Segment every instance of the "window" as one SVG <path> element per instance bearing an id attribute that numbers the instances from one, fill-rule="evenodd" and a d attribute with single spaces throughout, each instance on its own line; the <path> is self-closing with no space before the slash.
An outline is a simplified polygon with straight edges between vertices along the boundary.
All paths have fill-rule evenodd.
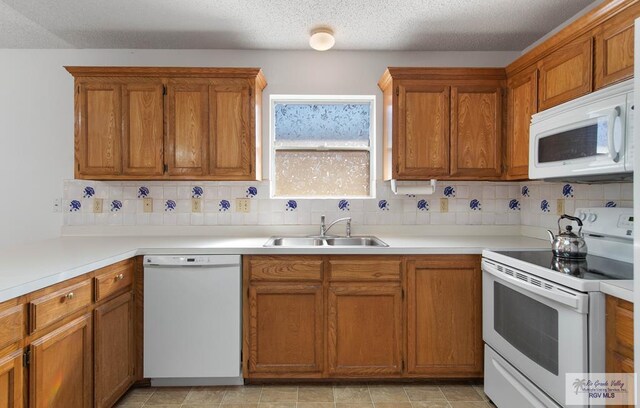
<path id="1" fill-rule="evenodd" d="M 375 96 L 282 96 L 272 95 L 270 119 L 271 170 L 270 179 L 272 197 L 283 198 L 368 198 L 375 196 L 374 170 L 375 100 Z"/>

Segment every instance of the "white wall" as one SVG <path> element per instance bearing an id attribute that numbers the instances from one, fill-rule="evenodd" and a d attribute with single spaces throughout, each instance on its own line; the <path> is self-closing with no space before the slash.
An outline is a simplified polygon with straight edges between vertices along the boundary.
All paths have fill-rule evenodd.
<path id="1" fill-rule="evenodd" d="M 381 94 L 377 86 L 377 81 L 387 66 L 505 66 L 518 56 L 519 52 L 355 52 L 269 51 L 195 50 L 0 50 L 0 169 L 2 198 L 0 202 L 0 248 L 15 244 L 59 236 L 63 215 L 53 213 L 53 200 L 62 196 L 63 180 L 73 177 L 73 79 L 62 67 L 66 65 L 196 66 L 233 66 L 262 67 L 268 82 L 263 99 L 266 105 L 270 94 L 372 94 L 378 97 L 377 112 L 381 112 Z M 382 115 L 378 114 L 378 140 L 381 141 Z M 264 114 L 263 129 L 268 129 L 268 115 Z M 265 147 L 268 136 L 265 131 Z M 265 161 L 269 152 L 265 149 Z"/>

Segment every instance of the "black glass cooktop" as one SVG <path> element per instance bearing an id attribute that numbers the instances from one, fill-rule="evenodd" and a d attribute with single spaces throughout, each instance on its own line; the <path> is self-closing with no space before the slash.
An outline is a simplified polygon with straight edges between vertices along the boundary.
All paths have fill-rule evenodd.
<path id="1" fill-rule="evenodd" d="M 565 260 L 560 258 L 554 257 L 550 250 L 543 250 L 539 251 L 497 251 L 495 252 L 512 258 L 579 278 L 589 280 L 633 280 L 633 264 L 599 256 L 587 255 L 586 260 Z"/>

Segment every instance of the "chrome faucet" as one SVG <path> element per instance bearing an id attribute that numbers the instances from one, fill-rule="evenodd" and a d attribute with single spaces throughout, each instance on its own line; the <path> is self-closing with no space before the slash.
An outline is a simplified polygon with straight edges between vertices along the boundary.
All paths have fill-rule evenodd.
<path id="1" fill-rule="evenodd" d="M 337 223 L 342 221 L 346 221 L 346 237 L 351 237 L 351 222 L 352 218 L 348 217 L 340 218 L 334 221 L 327 226 L 325 224 L 325 216 L 321 215 L 320 237 L 326 237 L 326 234 L 330 228 L 334 226 Z"/>

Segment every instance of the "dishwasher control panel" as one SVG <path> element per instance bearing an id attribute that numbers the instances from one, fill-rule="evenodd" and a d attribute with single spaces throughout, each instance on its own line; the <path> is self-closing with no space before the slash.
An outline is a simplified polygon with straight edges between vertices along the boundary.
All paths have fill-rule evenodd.
<path id="1" fill-rule="evenodd" d="M 191 265 L 195 266 L 214 265 L 240 265 L 240 255 L 177 255 L 173 256 L 169 255 L 160 255 L 158 256 L 144 256 L 144 265 L 169 266 L 187 266 Z"/>

